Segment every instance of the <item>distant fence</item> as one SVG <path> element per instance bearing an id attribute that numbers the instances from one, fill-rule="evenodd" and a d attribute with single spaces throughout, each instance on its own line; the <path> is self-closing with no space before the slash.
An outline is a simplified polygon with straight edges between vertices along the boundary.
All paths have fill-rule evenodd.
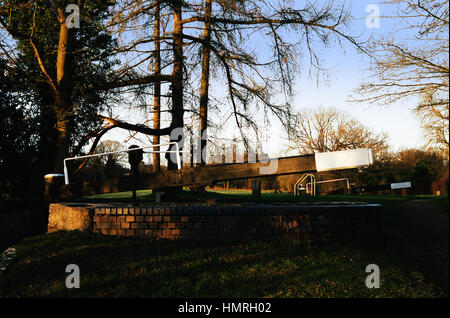
<path id="1" fill-rule="evenodd" d="M 0 251 L 16 243 L 25 237 L 41 234 L 47 232 L 48 214 L 48 202 L 43 200 L 0 200 Z"/>

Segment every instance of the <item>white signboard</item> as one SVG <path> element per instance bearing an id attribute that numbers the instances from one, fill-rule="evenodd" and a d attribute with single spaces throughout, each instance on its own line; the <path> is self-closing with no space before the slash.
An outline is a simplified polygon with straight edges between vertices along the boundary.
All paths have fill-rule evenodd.
<path id="1" fill-rule="evenodd" d="M 407 188 L 411 188 L 411 182 L 401 182 L 399 183 L 391 183 L 391 189 L 396 189 Z"/>
<path id="2" fill-rule="evenodd" d="M 316 169 L 318 172 L 323 171 L 357 168 L 366 167 L 373 164 L 373 153 L 371 149 L 365 148 L 358 149 L 332 152 L 316 153 L 315 158 Z"/>

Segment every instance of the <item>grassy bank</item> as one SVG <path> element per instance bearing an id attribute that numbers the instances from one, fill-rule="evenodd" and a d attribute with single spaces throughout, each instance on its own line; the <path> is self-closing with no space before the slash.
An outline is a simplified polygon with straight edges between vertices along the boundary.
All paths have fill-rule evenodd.
<path id="1" fill-rule="evenodd" d="M 135 237 L 130 238 L 105 236 L 75 232 L 59 232 L 25 239 L 17 245 L 17 255 L 4 273 L 0 274 L 0 296 L 7 297 L 39 296 L 60 297 L 409 297 L 441 297 L 447 295 L 424 275 L 423 257 L 409 257 L 394 248 L 382 249 L 372 249 L 328 243 L 313 245 L 306 243 L 290 243 L 284 242 L 235 244 L 157 240 Z M 199 195 L 186 191 L 179 194 L 179 201 L 191 204 L 207 204 L 207 200 L 213 200 L 219 204 L 234 204 L 253 202 L 265 204 L 276 203 L 354 201 L 382 204 L 382 226 L 390 226 L 397 233 L 405 221 L 405 212 L 401 205 L 406 201 L 425 200 L 448 206 L 448 198 L 432 196 L 382 196 L 360 195 L 334 195 L 313 197 L 295 197 L 290 194 L 278 194 L 263 192 L 261 200 L 252 200 L 251 191 L 215 190 Z M 69 264 L 78 264 L 81 272 L 81 288 L 68 290 L 65 286 L 65 267 Z M 365 285 L 367 264 L 377 264 L 381 272 L 381 289 L 368 289 Z M 113 201 L 130 202 L 131 192 L 99 195 L 82 200 L 108 202 Z M 154 204 L 152 191 L 138 191 L 138 200 L 143 203 Z"/>
<path id="2" fill-rule="evenodd" d="M 440 289 L 421 275 L 421 264 L 408 262 L 397 256 L 383 250 L 371 250 L 360 247 L 344 246 L 330 243 L 315 245 L 304 243 L 261 243 L 239 244 L 184 242 L 138 238 L 111 237 L 75 232 L 58 232 L 26 239 L 17 245 L 17 254 L 13 262 L 0 277 L 0 290 L 3 297 L 43 296 L 62 297 L 439 297 L 444 295 Z M 379 266 L 381 274 L 381 289 L 368 289 L 365 285 L 365 266 L 375 263 Z M 66 289 L 65 284 L 65 267 L 69 264 L 76 264 L 80 267 L 81 279 L 80 289 Z"/>
<path id="3" fill-rule="evenodd" d="M 177 196 L 179 201 L 198 202 L 202 202 L 209 199 L 214 199 L 224 203 L 254 202 L 263 204 L 278 203 L 313 202 L 322 201 L 326 202 L 341 201 L 361 201 L 373 203 L 379 201 L 393 201 L 416 200 L 430 200 L 441 204 L 448 205 L 448 196 L 424 195 L 409 195 L 405 196 L 383 195 L 350 194 L 334 195 L 326 195 L 313 197 L 309 196 L 295 196 L 291 193 L 280 193 L 276 194 L 272 191 L 262 191 L 262 195 L 260 199 L 254 199 L 251 194 L 251 190 L 241 189 L 243 190 L 233 190 L 209 189 L 204 193 L 194 193 L 190 191 L 179 192 Z M 127 192 L 109 193 L 82 197 L 81 200 L 96 201 L 103 201 L 107 200 L 116 201 L 126 201 L 131 202 L 132 191 Z M 143 202 L 154 202 L 154 195 L 151 190 L 137 190 L 137 200 Z"/>
<path id="4" fill-rule="evenodd" d="M 383 223 L 392 225 L 401 226 L 405 219 L 402 210 L 400 206 L 402 202 L 413 200 L 429 200 L 443 206 L 448 206 L 448 196 L 420 195 L 399 196 L 387 195 L 368 195 L 362 194 L 340 195 L 328 195 L 312 197 L 310 196 L 295 196 L 290 193 L 282 193 L 276 194 L 271 191 L 263 191 L 261 198 L 257 199 L 252 198 L 251 190 L 223 190 L 211 189 L 206 192 L 199 194 L 188 191 L 184 191 L 177 194 L 178 201 L 190 204 L 206 204 L 207 201 L 212 200 L 220 204 L 237 204 L 249 202 L 249 203 L 268 204 L 279 204 L 305 202 L 357 202 L 376 203 L 382 205 L 382 213 Z M 79 199 L 84 201 L 99 202 L 131 202 L 131 192 L 123 192 L 119 193 L 112 193 L 89 196 Z M 151 190 L 139 190 L 137 193 L 138 202 L 151 204 L 154 205 L 154 195 Z"/>

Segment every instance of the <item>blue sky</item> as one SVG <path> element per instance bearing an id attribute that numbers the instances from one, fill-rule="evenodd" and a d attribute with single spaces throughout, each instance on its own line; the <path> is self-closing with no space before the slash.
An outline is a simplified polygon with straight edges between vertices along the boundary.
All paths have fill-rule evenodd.
<path id="1" fill-rule="evenodd" d="M 412 110 L 417 103 L 419 99 L 409 99 L 387 106 L 376 104 L 349 102 L 351 96 L 361 83 L 371 75 L 369 58 L 365 55 L 359 53 L 350 45 L 344 43 L 343 48 L 336 45 L 320 50 L 320 58 L 325 63 L 321 65 L 328 69 L 317 82 L 314 75 L 309 76 L 309 68 L 305 63 L 302 71 L 296 80 L 295 97 L 293 103 L 293 110 L 301 112 L 305 108 L 313 109 L 319 107 L 324 108 L 333 107 L 358 120 L 376 133 L 387 133 L 392 150 L 396 151 L 407 148 L 421 148 L 425 143 L 418 118 L 413 114 Z M 373 40 L 383 37 L 392 37 L 392 31 L 399 28 L 399 21 L 387 18 L 381 18 L 379 28 L 373 28 L 369 29 L 366 25 L 366 19 L 369 14 L 365 9 L 370 5 L 377 4 L 381 16 L 390 16 L 395 15 L 397 9 L 396 5 L 387 4 L 383 1 L 374 1 L 354 0 L 346 3 L 351 6 L 353 18 L 347 31 L 352 34 L 359 35 L 361 39 L 366 39 L 372 36 Z M 287 147 L 285 140 L 287 136 L 278 123 L 274 122 L 266 131 L 267 135 L 264 150 L 271 155 L 274 156 L 284 151 Z M 394 37 L 410 37 L 408 33 L 398 34 Z M 301 7 L 302 1 L 296 1 L 297 8 Z M 336 5 L 342 1 L 335 1 Z M 237 132 L 233 132 L 233 137 Z"/>
<path id="2" fill-rule="evenodd" d="M 385 132 L 389 134 L 390 143 L 395 150 L 411 147 L 421 147 L 424 143 L 419 121 L 411 111 L 419 100 L 415 99 L 404 100 L 398 103 L 387 106 L 373 105 L 348 102 L 349 97 L 358 86 L 371 74 L 368 70 L 369 66 L 369 61 L 368 57 L 357 53 L 354 49 L 349 48 L 344 52 L 339 48 L 334 48 L 325 53 L 327 63 L 331 69 L 328 73 L 330 77 L 328 84 L 320 83 L 320 86 L 308 84 L 308 80 L 304 78 L 299 78 L 298 83 L 299 90 L 295 105 L 297 107 L 332 106 L 347 113 L 361 121 L 362 123 L 378 132 Z M 379 6 L 381 16 L 395 14 L 396 6 L 385 4 L 381 1 L 365 1 L 359 0 L 351 2 L 352 14 L 355 19 L 350 27 L 354 34 L 362 34 L 362 39 L 372 35 L 375 40 L 383 36 L 387 37 L 392 36 L 392 31 L 399 27 L 397 20 L 384 18 L 380 19 L 380 28 L 367 29 L 365 21 L 367 16 L 366 9 L 368 5 L 375 4 Z M 409 34 L 403 34 L 406 38 Z"/>
<path id="3" fill-rule="evenodd" d="M 350 96 L 366 78 L 372 74 L 368 70 L 370 65 L 368 57 L 359 53 L 350 45 L 345 44 L 342 48 L 335 45 L 327 48 L 323 47 L 320 52 L 320 57 L 328 71 L 324 73 L 326 80 L 321 80 L 317 83 L 314 75 L 309 76 L 309 67 L 304 62 L 301 72 L 297 77 L 295 83 L 295 96 L 292 104 L 295 111 L 301 111 L 306 108 L 324 108 L 333 107 L 356 119 L 377 133 L 386 132 L 389 136 L 389 143 L 395 151 L 407 148 L 419 148 L 425 144 L 419 122 L 412 112 L 412 108 L 417 104 L 417 99 L 404 100 L 398 103 L 387 106 L 349 102 Z M 395 13 L 397 6 L 386 4 L 382 1 L 353 0 L 345 2 L 351 7 L 353 18 L 347 31 L 352 34 L 361 36 L 361 39 L 367 39 L 372 35 L 373 39 L 379 39 L 383 37 L 392 37 L 392 31 L 399 27 L 397 20 L 381 18 L 379 28 L 367 28 L 365 19 L 369 14 L 366 10 L 367 6 L 375 4 L 379 7 L 381 15 L 389 16 Z M 270 127 L 266 127 L 263 148 L 265 152 L 272 156 L 278 155 L 286 149 L 285 138 L 287 137 L 280 124 L 274 121 Z M 116 139 L 122 142 L 128 134 L 119 130 L 114 130 L 103 138 L 108 139 Z M 222 136 L 230 138 L 237 136 L 236 129 L 231 125 Z M 294 7 L 300 8 L 303 1 L 296 1 Z M 397 33 L 395 37 L 404 36 L 408 37 L 407 33 L 402 35 Z M 215 84 L 216 89 L 221 90 L 220 84 Z M 335 1 L 336 6 L 343 1 Z"/>

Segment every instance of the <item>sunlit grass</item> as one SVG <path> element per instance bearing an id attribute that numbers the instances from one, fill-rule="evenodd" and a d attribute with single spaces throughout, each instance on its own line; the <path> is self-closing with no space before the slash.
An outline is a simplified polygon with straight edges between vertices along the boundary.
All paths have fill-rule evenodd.
<path id="1" fill-rule="evenodd" d="M 85 196 L 84 198 L 89 199 L 131 199 L 132 197 L 132 191 L 126 191 L 128 192 L 108 193 L 89 196 Z M 137 198 L 141 198 L 151 196 L 152 194 L 152 190 L 137 190 L 136 193 Z"/>
<path id="2" fill-rule="evenodd" d="M 206 193 L 194 193 L 185 188 L 185 191 L 179 192 L 177 195 L 179 201 L 194 205 L 204 205 L 209 200 L 213 200 L 220 204 L 236 204 L 250 202 L 261 204 L 279 204 L 305 202 L 341 202 L 345 201 L 352 202 L 360 202 L 381 204 L 383 222 L 399 225 L 405 221 L 403 212 L 400 206 L 402 202 L 412 200 L 428 200 L 437 203 L 442 206 L 448 206 L 448 196 L 424 195 L 410 195 L 406 196 L 386 195 L 350 194 L 334 195 L 326 195 L 313 197 L 309 196 L 295 196 L 291 193 L 278 193 L 276 194 L 272 191 L 263 191 L 260 199 L 255 199 L 252 197 L 251 190 L 241 189 L 237 190 L 233 189 L 228 190 L 216 189 L 207 189 Z M 104 202 L 109 200 L 114 201 L 127 202 L 131 202 L 132 191 L 126 192 L 95 195 L 78 199 L 97 202 L 98 201 Z M 137 196 L 138 202 L 144 202 L 147 204 L 154 204 L 154 196 L 151 190 L 137 190 Z"/>
<path id="3" fill-rule="evenodd" d="M 313 197 L 304 195 L 302 196 L 295 196 L 291 193 L 275 193 L 271 190 L 263 190 L 260 199 L 253 199 L 251 190 L 245 189 L 232 189 L 228 190 L 220 189 L 207 189 L 206 193 L 195 193 L 187 190 L 189 189 L 185 187 L 183 192 L 178 193 L 178 198 L 188 200 L 216 199 L 224 202 L 229 201 L 252 201 L 260 203 L 275 203 L 316 202 L 351 201 L 369 202 L 370 203 L 386 201 L 424 200 L 429 200 L 444 204 L 448 204 L 448 196 L 424 195 L 409 195 L 405 196 L 391 195 L 374 195 L 358 194 L 326 195 Z M 131 200 L 132 194 L 131 190 L 126 192 L 110 193 L 87 196 L 80 199 L 96 199 Z M 151 190 L 137 190 L 137 198 L 141 201 L 154 201 L 154 196 Z"/>

